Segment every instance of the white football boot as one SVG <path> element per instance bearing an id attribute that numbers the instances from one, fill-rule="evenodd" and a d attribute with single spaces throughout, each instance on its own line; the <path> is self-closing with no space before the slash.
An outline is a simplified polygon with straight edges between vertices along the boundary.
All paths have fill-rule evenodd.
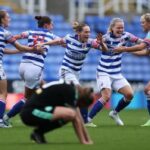
<path id="1" fill-rule="evenodd" d="M 124 124 L 122 120 L 120 118 L 117 112 L 113 111 L 110 111 L 109 116 L 110 117 L 115 121 L 117 125 L 122 126 L 124 126 Z"/>

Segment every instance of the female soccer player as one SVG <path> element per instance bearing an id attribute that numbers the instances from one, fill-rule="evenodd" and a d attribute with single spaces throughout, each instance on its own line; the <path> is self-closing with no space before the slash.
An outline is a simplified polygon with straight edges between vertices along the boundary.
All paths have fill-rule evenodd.
<path id="1" fill-rule="evenodd" d="M 62 38 L 44 43 L 40 45 L 61 45 L 65 44 L 66 46 L 65 54 L 63 59 L 62 64 L 60 68 L 60 80 L 64 80 L 69 83 L 72 82 L 76 85 L 80 86 L 79 79 L 79 74 L 81 70 L 83 64 L 87 54 L 91 48 L 101 49 L 105 51 L 107 50 L 107 48 L 105 44 L 103 42 L 100 34 L 98 35 L 97 40 L 89 38 L 90 36 L 90 27 L 86 24 L 75 22 L 73 25 L 73 29 L 75 30 L 76 34 L 74 35 L 67 35 L 63 38 Z M 87 123 L 87 110 L 82 109 L 81 112 L 85 123 L 86 121 Z"/>
<path id="2" fill-rule="evenodd" d="M 26 125 L 34 127 L 34 130 L 31 135 L 31 140 L 33 140 L 37 143 L 39 144 L 43 144 L 47 143 L 45 138 L 44 135 L 49 132 L 53 130 L 61 127 L 67 123 L 72 122 L 75 132 L 81 144 L 93 144 L 93 142 L 88 134 L 85 127 L 84 126 L 83 121 L 81 117 L 80 112 L 78 108 L 79 107 L 89 106 L 92 102 L 93 101 L 92 90 L 91 88 L 85 88 L 77 86 L 77 87 L 72 84 L 61 83 L 57 81 L 50 83 L 46 84 L 39 89 L 36 90 L 35 94 L 27 101 L 20 114 L 22 120 Z"/>
<path id="3" fill-rule="evenodd" d="M 118 54 L 118 53 L 115 54 L 111 52 L 112 50 L 120 45 L 125 45 L 129 42 L 133 42 L 136 43 L 140 42 L 140 39 L 129 33 L 124 31 L 124 22 L 122 19 L 118 18 L 114 18 L 111 22 L 108 31 L 103 37 L 106 44 L 110 52 L 102 52 L 98 67 L 97 68 L 97 82 L 98 88 L 102 96 L 101 98 L 97 100 L 90 112 L 88 116 L 88 118 L 89 124 L 96 115 L 110 99 L 112 91 L 113 90 L 117 91 L 119 93 L 123 94 L 124 97 L 118 102 L 118 104 L 114 110 L 109 113 L 109 116 L 113 119 L 114 119 L 117 124 L 123 126 L 124 124 L 120 118 L 119 117 L 118 113 L 127 106 L 128 106 L 133 97 L 133 92 L 131 87 L 127 80 L 125 79 L 121 73 L 121 60 L 122 54 Z"/>
<path id="4" fill-rule="evenodd" d="M 32 95 L 36 88 L 40 86 L 40 84 L 43 84 L 42 76 L 44 65 L 44 61 L 47 55 L 49 46 L 45 46 L 43 54 L 35 52 L 33 53 L 25 53 L 23 56 L 20 66 L 19 70 L 21 78 L 24 80 L 25 84 L 25 91 L 24 98 L 22 99 L 12 107 L 12 109 L 3 117 L 5 124 L 9 124 L 9 119 L 19 113 L 26 100 Z M 53 28 L 53 24 L 52 21 L 49 17 L 45 16 L 35 16 L 36 21 L 37 19 L 38 28 L 35 28 L 37 29 L 27 31 L 15 36 L 15 38 L 20 39 L 28 39 L 28 45 L 29 47 L 34 46 L 39 43 L 53 40 L 57 38 L 58 37 L 49 31 Z"/>
<path id="5" fill-rule="evenodd" d="M 141 16 L 141 25 L 144 31 L 147 32 L 147 36 L 146 37 L 141 44 L 136 45 L 131 47 L 119 47 L 114 50 L 116 52 L 134 52 L 134 54 L 136 54 L 140 56 L 145 55 L 150 56 L 150 49 L 149 51 L 150 47 L 150 13 L 147 13 Z M 148 82 L 148 83 L 145 87 L 144 91 L 147 98 L 147 108 L 150 116 L 150 82 Z M 150 119 L 143 125 L 144 126 L 150 126 Z"/>
<path id="6" fill-rule="evenodd" d="M 34 48 L 35 47 L 30 47 L 24 46 L 18 43 L 16 40 L 9 31 L 4 28 L 7 28 L 9 25 L 10 19 L 9 14 L 5 11 L 0 10 L 0 127 L 4 128 L 7 127 L 4 123 L 2 118 L 3 118 L 4 113 L 5 109 L 5 105 L 6 105 L 5 103 L 7 95 L 7 82 L 5 73 L 3 68 L 2 61 L 3 56 L 5 47 L 7 43 L 9 43 L 16 47 L 19 51 L 24 51 L 22 52 L 26 51 L 31 52 L 35 51 Z"/>

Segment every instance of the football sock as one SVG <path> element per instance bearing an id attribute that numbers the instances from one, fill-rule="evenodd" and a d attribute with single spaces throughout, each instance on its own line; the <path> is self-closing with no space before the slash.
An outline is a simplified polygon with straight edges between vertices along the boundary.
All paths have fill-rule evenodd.
<path id="1" fill-rule="evenodd" d="M 97 101 L 92 108 L 88 116 L 89 118 L 93 119 L 96 115 L 103 107 L 105 103 L 104 102 L 101 98 L 98 100 Z"/>
<path id="2" fill-rule="evenodd" d="M 0 100 L 0 121 L 2 119 L 5 111 L 5 106 L 6 106 L 5 102 L 1 99 Z"/>
<path id="3" fill-rule="evenodd" d="M 20 112 L 25 103 L 25 101 L 26 100 L 22 99 L 20 101 L 15 104 L 7 114 L 8 117 L 10 118 L 14 116 Z"/>
<path id="4" fill-rule="evenodd" d="M 87 121 L 88 113 L 88 108 L 81 108 L 80 110 L 84 123 L 88 122 Z"/>
<path id="5" fill-rule="evenodd" d="M 125 98 L 122 98 L 118 103 L 115 109 L 113 109 L 117 112 L 119 112 L 123 109 L 130 104 L 130 101 L 126 101 Z"/>
<path id="6" fill-rule="evenodd" d="M 150 94 L 146 95 L 147 99 L 147 108 L 150 116 L 150 95 L 148 95 Z"/>

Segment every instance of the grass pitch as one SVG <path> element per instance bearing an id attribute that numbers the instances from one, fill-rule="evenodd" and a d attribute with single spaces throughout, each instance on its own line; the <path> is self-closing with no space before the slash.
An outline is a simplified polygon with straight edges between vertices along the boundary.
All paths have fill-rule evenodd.
<path id="1" fill-rule="evenodd" d="M 29 135 L 31 132 L 32 128 L 27 127 L 23 125 L 18 117 L 12 118 L 13 128 L 6 129 L 0 128 L 0 150 L 86 150 L 141 150 L 150 150 L 150 127 L 141 127 L 140 125 L 146 122 L 149 118 L 148 114 L 146 110 L 126 110 L 121 112 L 120 115 L 126 126 L 120 127 L 115 125 L 114 121 L 108 117 L 108 110 L 104 110 L 96 116 L 96 118 L 92 121 L 99 126 L 96 128 L 87 128 L 94 142 L 94 145 L 80 145 L 75 135 L 71 124 L 47 134 L 46 137 L 49 143 L 45 145 L 40 145 L 33 143 L 29 140 Z"/>

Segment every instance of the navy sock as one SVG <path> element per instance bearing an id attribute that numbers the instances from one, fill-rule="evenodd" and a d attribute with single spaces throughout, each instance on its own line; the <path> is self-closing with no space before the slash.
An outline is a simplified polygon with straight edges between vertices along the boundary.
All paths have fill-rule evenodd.
<path id="1" fill-rule="evenodd" d="M 88 122 L 87 121 L 88 113 L 88 108 L 81 108 L 80 110 L 84 123 Z"/>
<path id="2" fill-rule="evenodd" d="M 150 100 L 147 100 L 147 108 L 150 116 Z"/>
<path id="3" fill-rule="evenodd" d="M 123 109 L 130 104 L 130 101 L 126 101 L 123 97 L 118 103 L 115 109 L 116 112 L 119 112 Z"/>
<path id="4" fill-rule="evenodd" d="M 5 111 L 5 106 L 6 106 L 5 102 L 1 99 L 0 100 L 0 119 L 2 119 Z"/>
<path id="5" fill-rule="evenodd" d="M 147 99 L 147 108 L 150 116 L 150 95 L 146 95 Z"/>
<path id="6" fill-rule="evenodd" d="M 15 104 L 7 114 L 8 117 L 10 118 L 14 116 L 20 112 L 25 103 L 25 101 L 23 99 L 21 100 Z"/>
<path id="7" fill-rule="evenodd" d="M 104 104 L 99 100 L 97 100 L 97 101 L 92 108 L 88 116 L 90 119 L 93 119 L 99 111 L 103 108 Z"/>

